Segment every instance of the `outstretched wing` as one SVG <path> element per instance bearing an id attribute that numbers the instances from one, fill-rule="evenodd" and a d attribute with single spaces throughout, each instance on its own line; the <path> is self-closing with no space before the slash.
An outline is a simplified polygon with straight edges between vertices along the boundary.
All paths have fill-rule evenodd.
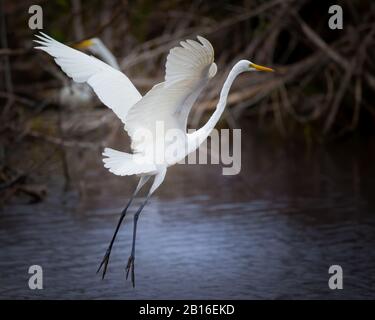
<path id="1" fill-rule="evenodd" d="M 214 62 L 214 49 L 209 41 L 202 37 L 198 36 L 199 42 L 191 40 L 181 41 L 180 43 L 181 47 L 176 47 L 172 49 L 167 57 L 165 80 L 167 86 L 173 85 L 175 83 L 184 80 L 198 81 L 203 78 L 208 76 L 208 70 Z M 214 67 L 213 73 L 211 77 L 215 76 L 216 70 Z"/>
<path id="2" fill-rule="evenodd" d="M 117 116 L 125 123 L 125 119 L 129 109 L 141 99 L 141 95 L 126 75 L 94 57 L 67 46 L 57 41 L 45 34 L 41 32 L 41 35 L 35 35 L 39 40 L 33 40 L 41 45 L 36 48 L 44 51 L 51 55 L 64 72 L 76 82 L 80 83 L 87 82 L 93 89 L 103 104 L 112 109 Z"/>
<path id="3" fill-rule="evenodd" d="M 171 49 L 167 58 L 166 67 L 165 81 L 155 86 L 138 102 L 130 109 L 125 119 L 125 128 L 132 139 L 138 129 L 146 129 L 154 133 L 156 129 L 157 122 L 162 122 L 164 126 L 164 130 L 175 129 L 186 131 L 187 118 L 191 108 L 198 96 L 210 79 L 216 74 L 217 68 L 214 62 L 214 51 L 212 46 L 208 40 L 198 36 L 200 42 L 189 40 L 180 42 L 181 46 Z M 135 152 L 142 152 L 141 147 L 133 139 L 132 148 Z"/>

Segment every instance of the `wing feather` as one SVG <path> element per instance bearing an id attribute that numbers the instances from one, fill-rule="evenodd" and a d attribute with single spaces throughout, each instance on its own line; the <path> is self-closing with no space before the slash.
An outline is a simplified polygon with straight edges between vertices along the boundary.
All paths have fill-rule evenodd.
<path id="1" fill-rule="evenodd" d="M 80 83 L 87 82 L 93 89 L 103 104 L 112 109 L 117 116 L 125 123 L 125 119 L 129 109 L 140 100 L 142 96 L 132 83 L 127 76 L 120 71 L 113 68 L 102 61 L 92 56 L 87 55 L 77 50 L 67 46 L 55 40 L 49 36 L 41 32 L 41 35 L 35 35 L 40 40 L 33 40 L 42 46 L 35 47 L 44 51 L 51 55 L 64 72 L 76 82 Z"/>
<path id="2" fill-rule="evenodd" d="M 175 129 L 186 131 L 187 118 L 191 108 L 200 93 L 208 82 L 216 73 L 216 65 L 214 62 L 214 51 L 212 46 L 208 40 L 198 36 L 199 42 L 191 40 L 181 41 L 181 47 L 172 48 L 167 58 L 166 67 L 165 81 L 155 86 L 138 102 L 129 110 L 125 120 L 125 128 L 132 139 L 132 148 L 134 152 L 144 152 L 143 147 L 133 139 L 138 129 L 146 129 L 154 133 L 156 129 L 157 122 L 160 121 L 164 123 L 164 130 Z"/>

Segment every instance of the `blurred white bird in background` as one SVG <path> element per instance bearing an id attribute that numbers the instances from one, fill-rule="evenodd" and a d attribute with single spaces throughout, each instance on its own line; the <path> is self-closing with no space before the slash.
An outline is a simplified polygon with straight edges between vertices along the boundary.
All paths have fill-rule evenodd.
<path id="1" fill-rule="evenodd" d="M 198 41 L 188 40 L 180 42 L 181 46 L 171 49 L 168 55 L 166 64 L 165 81 L 156 85 L 143 97 L 125 74 L 103 62 L 65 45 L 42 33 L 38 40 L 34 40 L 42 46 L 35 47 L 49 53 L 66 74 L 78 83 L 87 82 L 93 89 L 101 101 L 115 113 L 121 120 L 132 141 L 131 148 L 133 153 L 127 153 L 107 148 L 103 151 L 104 159 L 104 166 L 111 172 L 117 175 L 139 175 L 140 179 L 134 192 L 122 213 L 109 246 L 99 267 L 98 273 L 104 265 L 102 278 L 104 278 L 109 260 L 112 247 L 121 224 L 132 201 L 139 191 L 151 177 L 155 177 L 145 199 L 134 215 L 132 250 L 126 268 L 126 279 L 131 271 L 132 286 L 135 287 L 135 244 L 138 218 L 142 210 L 151 196 L 163 181 L 168 167 L 184 159 L 186 155 L 196 150 L 199 146 L 209 135 L 219 120 L 225 108 L 228 94 L 233 82 L 239 74 L 249 71 L 263 71 L 272 72 L 272 69 L 257 65 L 247 60 L 238 61 L 231 70 L 222 88 L 219 101 L 213 114 L 204 126 L 191 134 L 187 134 L 187 119 L 192 106 L 203 89 L 211 78 L 215 76 L 217 69 L 214 59 L 214 50 L 209 41 L 202 37 L 198 36 Z M 154 154 L 151 150 L 160 150 L 171 144 L 165 137 L 155 137 L 158 132 L 157 123 L 163 123 L 165 132 L 169 130 L 177 130 L 182 133 L 173 144 L 178 146 L 177 152 L 165 154 L 164 162 L 155 161 Z M 141 142 L 137 137 L 137 132 L 144 130 L 153 133 L 153 139 Z"/>

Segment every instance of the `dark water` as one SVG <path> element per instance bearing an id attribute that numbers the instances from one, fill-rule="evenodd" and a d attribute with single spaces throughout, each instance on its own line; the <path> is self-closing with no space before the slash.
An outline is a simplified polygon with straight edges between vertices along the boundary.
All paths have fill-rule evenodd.
<path id="1" fill-rule="evenodd" d="M 147 298 L 157 299 L 180 298 L 204 299 L 293 298 L 312 299 L 375 298 L 375 202 L 374 141 L 342 143 L 338 146 L 321 147 L 310 150 L 303 146 L 292 146 L 252 135 L 252 139 L 243 135 L 242 170 L 240 176 L 221 176 L 221 166 L 193 165 L 170 168 L 165 182 L 147 206 L 139 220 L 136 265 L 136 288 L 132 289 L 130 281 L 125 281 L 125 265 L 130 252 L 132 215 L 128 216 L 115 245 L 106 279 L 102 281 L 95 272 L 108 244 L 122 207 L 136 183 L 136 179 L 115 177 L 102 170 L 98 154 L 88 155 L 88 163 L 73 166 L 72 173 L 81 189 L 81 198 L 71 191 L 62 196 L 52 188 L 46 202 L 32 205 L 16 204 L 7 207 L 0 215 L 0 298 L 132 299 Z M 44 289 L 39 291 L 28 290 L 28 267 L 34 264 L 42 265 L 44 273 Z M 344 289 L 333 291 L 328 288 L 328 267 L 335 264 L 341 265 L 344 273 Z"/>

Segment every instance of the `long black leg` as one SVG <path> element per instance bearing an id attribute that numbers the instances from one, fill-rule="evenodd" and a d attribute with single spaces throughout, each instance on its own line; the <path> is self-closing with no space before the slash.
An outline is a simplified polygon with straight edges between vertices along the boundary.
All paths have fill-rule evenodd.
<path id="1" fill-rule="evenodd" d="M 136 237 L 137 225 L 138 219 L 140 214 L 147 202 L 150 197 L 150 193 L 137 211 L 134 216 L 133 229 L 133 237 L 131 254 L 130 254 L 126 268 L 126 279 L 128 279 L 129 272 L 131 269 L 131 279 L 133 287 L 134 289 L 135 285 L 135 274 L 134 270 L 135 264 L 135 247 Z"/>
<path id="2" fill-rule="evenodd" d="M 137 187 L 126 206 L 122 211 L 122 212 L 114 233 L 110 243 L 102 260 L 97 272 L 98 273 L 104 265 L 104 267 L 102 277 L 102 279 L 104 279 L 107 269 L 112 248 L 118 232 L 124 218 L 125 218 L 126 214 L 127 211 L 134 198 L 140 189 L 143 185 L 143 184 L 147 182 L 148 178 L 144 177 L 142 177 Z"/>

